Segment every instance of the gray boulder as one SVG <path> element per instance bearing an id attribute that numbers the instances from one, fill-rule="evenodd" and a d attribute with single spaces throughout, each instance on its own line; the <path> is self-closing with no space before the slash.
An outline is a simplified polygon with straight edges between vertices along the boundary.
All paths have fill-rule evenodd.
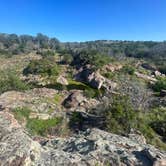
<path id="1" fill-rule="evenodd" d="M 81 104 L 82 102 L 86 100 L 85 97 L 83 97 L 82 93 L 79 91 L 73 91 L 73 93 L 72 91 L 70 95 L 69 93 L 69 96 L 64 100 L 63 105 L 67 108 L 75 108 Z"/>

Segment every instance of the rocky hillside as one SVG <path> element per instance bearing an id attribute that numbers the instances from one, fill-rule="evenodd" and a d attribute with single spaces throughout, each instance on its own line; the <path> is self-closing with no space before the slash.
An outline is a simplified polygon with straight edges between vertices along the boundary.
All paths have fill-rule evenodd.
<path id="1" fill-rule="evenodd" d="M 1 129 L 0 136 L 0 150 L 1 154 L 0 157 L 1 165 L 9 166 L 32 165 L 36 166 L 37 165 L 47 166 L 58 165 L 90 165 L 94 166 L 99 165 L 116 165 L 127 165 L 166 166 L 166 153 L 158 150 L 152 146 L 147 144 L 146 143 L 145 139 L 142 135 L 130 134 L 130 138 L 128 138 L 109 133 L 98 129 L 93 128 L 68 138 L 56 138 L 48 139 L 44 138 L 40 139 L 32 139 L 22 128 L 17 122 L 12 115 L 7 112 L 2 110 L 0 113 L 0 125 Z"/>
<path id="2" fill-rule="evenodd" d="M 108 165 L 131 166 L 135 165 L 146 166 L 166 166 L 166 85 L 164 43 L 148 42 L 130 42 L 100 41 L 85 43 L 62 43 L 55 39 L 51 39 L 39 33 L 37 37 L 27 36 L 7 35 L 1 34 L 0 37 L 0 139 L 0 166 L 20 166 L 24 165 L 28 166 L 37 165 L 45 166 L 62 165 L 93 165 L 103 166 Z M 145 49 L 142 54 L 141 48 Z M 119 50 L 117 53 L 114 48 Z M 121 45 L 123 49 L 120 51 Z M 158 58 L 154 55 L 159 55 Z"/>

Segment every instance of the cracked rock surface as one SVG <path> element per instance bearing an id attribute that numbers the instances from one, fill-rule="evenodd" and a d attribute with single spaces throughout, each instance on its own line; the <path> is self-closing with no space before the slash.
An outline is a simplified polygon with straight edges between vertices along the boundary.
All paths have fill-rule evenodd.
<path id="1" fill-rule="evenodd" d="M 38 165 L 43 166 L 61 166 L 67 165 L 86 166 L 90 165 L 94 166 L 98 164 L 99 165 L 115 165 L 123 166 L 127 165 L 131 166 L 135 165 L 142 166 L 140 165 L 151 166 L 166 166 L 166 153 L 161 151 L 157 149 L 152 146 L 136 140 L 125 137 L 120 136 L 103 131 L 95 128 L 78 134 L 71 137 L 65 138 L 60 138 L 48 139 L 43 145 L 39 142 L 33 140 L 23 129 L 17 122 L 11 114 L 2 110 L 0 113 L 0 166 L 18 166 L 23 165 L 30 166 L 34 166 Z"/>

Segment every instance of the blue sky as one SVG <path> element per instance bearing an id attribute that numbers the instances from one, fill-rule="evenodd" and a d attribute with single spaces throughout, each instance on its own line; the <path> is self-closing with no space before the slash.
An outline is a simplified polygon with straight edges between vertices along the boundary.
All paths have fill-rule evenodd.
<path id="1" fill-rule="evenodd" d="M 166 0 L 0 0 L 0 32 L 8 33 L 27 34 L 35 35 L 36 33 L 40 32 L 47 35 L 51 37 L 56 37 L 62 41 L 82 41 L 102 39 L 121 40 L 166 40 Z"/>

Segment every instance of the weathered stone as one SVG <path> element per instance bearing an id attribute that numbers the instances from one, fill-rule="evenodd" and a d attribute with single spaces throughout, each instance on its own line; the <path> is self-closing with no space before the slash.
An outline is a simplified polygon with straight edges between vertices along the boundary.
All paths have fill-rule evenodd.
<path id="1" fill-rule="evenodd" d="M 162 75 L 159 71 L 156 70 L 154 73 L 155 76 L 158 77 Z"/>
<path id="2" fill-rule="evenodd" d="M 63 85 L 68 85 L 69 84 L 67 80 L 67 79 L 62 76 L 60 76 L 57 78 L 57 82 Z"/>
<path id="3" fill-rule="evenodd" d="M 105 81 L 105 78 L 101 75 L 100 75 L 99 71 L 93 72 L 92 69 L 91 69 L 87 67 L 84 68 L 83 67 L 75 77 L 76 80 L 83 82 L 85 82 L 94 88 L 99 89 L 100 89 Z"/>
<path id="4" fill-rule="evenodd" d="M 103 67 L 108 71 L 112 71 L 111 72 L 117 71 L 121 69 L 122 69 L 123 66 L 119 64 L 108 64 Z"/>
<path id="5" fill-rule="evenodd" d="M 83 96 L 80 91 L 76 91 L 72 92 L 64 101 L 63 104 L 66 108 L 70 108 L 74 107 L 74 108 L 81 104 L 82 102 L 86 100 Z"/>
<path id="6" fill-rule="evenodd" d="M 149 76 L 138 72 L 135 72 L 135 75 L 138 77 L 148 81 L 152 82 L 152 83 L 157 81 L 157 79 L 152 77 L 153 76 Z"/>
<path id="7" fill-rule="evenodd" d="M 94 72 L 88 76 L 87 79 L 88 83 L 94 88 L 100 89 L 105 81 L 105 78 L 98 73 L 100 72 Z"/>

